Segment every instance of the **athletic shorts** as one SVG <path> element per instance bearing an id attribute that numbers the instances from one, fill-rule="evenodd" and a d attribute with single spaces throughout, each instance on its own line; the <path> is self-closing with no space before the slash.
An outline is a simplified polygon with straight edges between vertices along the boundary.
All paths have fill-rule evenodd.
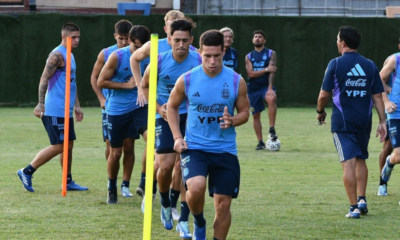
<path id="1" fill-rule="evenodd" d="M 400 145 L 400 134 L 397 134 L 398 131 L 396 130 L 399 129 L 400 131 L 400 119 L 390 119 L 389 121 L 388 134 L 390 138 L 391 143 L 393 147 L 393 149 L 399 147 Z"/>
<path id="2" fill-rule="evenodd" d="M 108 136 L 110 144 L 112 148 L 119 148 L 123 146 L 123 140 L 129 138 L 139 139 L 139 135 L 134 125 L 134 120 L 137 108 L 136 110 L 130 112 L 122 115 L 107 115 L 108 117 Z"/>
<path id="3" fill-rule="evenodd" d="M 385 140 L 389 140 L 390 138 L 389 125 L 389 121 L 386 111 L 385 114 L 386 124 L 387 134 Z"/>
<path id="4" fill-rule="evenodd" d="M 207 178 L 209 174 L 208 184 L 210 198 L 213 197 L 214 192 L 216 194 L 232 196 L 233 199 L 238 197 L 240 181 L 240 165 L 237 156 L 229 153 L 213 153 L 190 149 L 181 153 L 181 168 L 183 180 L 186 188 L 187 188 L 186 182 L 189 179 L 196 176 L 203 176 Z"/>
<path id="5" fill-rule="evenodd" d="M 339 156 L 340 162 L 342 162 L 354 158 L 363 159 L 367 159 L 369 155 L 368 151 L 368 147 L 370 136 L 370 130 L 365 132 L 334 132 L 332 133 L 335 146 L 337 150 Z"/>
<path id="6" fill-rule="evenodd" d="M 174 149 L 174 142 L 172 133 L 168 123 L 162 118 L 158 118 L 157 120 L 156 118 L 155 140 L 155 146 L 157 154 L 174 153 L 175 153 Z M 186 125 L 187 113 L 179 114 L 180 118 L 180 130 L 183 137 L 185 136 L 185 129 Z"/>
<path id="7" fill-rule="evenodd" d="M 265 104 L 265 99 L 268 89 L 268 87 L 267 87 L 259 90 L 258 91 L 248 92 L 248 97 L 250 102 L 251 110 L 251 111 L 253 115 L 266 109 L 265 108 L 264 102 Z M 273 89 L 275 93 L 276 91 L 276 89 L 274 85 Z"/>
<path id="8" fill-rule="evenodd" d="M 107 115 L 106 113 L 102 113 L 102 122 L 103 138 L 104 143 L 107 139 L 108 141 L 108 126 Z"/>
<path id="9" fill-rule="evenodd" d="M 64 140 L 64 119 L 66 118 L 61 117 L 43 116 L 41 119 L 44 126 L 48 134 L 48 135 L 51 145 L 62 144 L 63 144 Z M 73 118 L 69 118 L 69 141 L 73 141 L 76 140 L 76 137 L 74 129 L 74 123 Z"/>

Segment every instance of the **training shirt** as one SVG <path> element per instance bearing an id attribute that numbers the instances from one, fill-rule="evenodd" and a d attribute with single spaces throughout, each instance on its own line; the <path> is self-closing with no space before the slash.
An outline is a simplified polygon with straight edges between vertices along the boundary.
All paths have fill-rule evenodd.
<path id="1" fill-rule="evenodd" d="M 390 81 L 389 79 L 388 84 L 390 87 L 389 83 L 391 82 L 392 86 L 392 90 L 390 95 L 389 93 L 388 96 L 389 100 L 398 106 L 400 106 L 400 95 L 399 97 L 400 91 L 400 73 L 399 75 L 400 67 L 400 53 L 395 53 L 397 54 L 393 54 L 395 58 L 396 64 L 395 70 L 392 74 L 392 80 Z M 394 112 L 390 113 L 387 114 L 389 120 L 392 119 L 400 119 L 400 111 L 397 107 Z"/>
<path id="2" fill-rule="evenodd" d="M 250 61 L 253 67 L 253 71 L 257 71 L 264 70 L 269 66 L 269 64 L 273 50 L 266 48 L 259 52 L 258 53 L 255 49 L 246 56 Z M 256 78 L 248 78 L 247 86 L 248 92 L 259 91 L 260 89 L 267 88 L 269 85 L 269 72 L 268 74 L 267 72 L 262 75 Z"/>
<path id="3" fill-rule="evenodd" d="M 65 97 L 66 63 L 67 63 L 66 56 L 66 47 L 60 45 L 51 52 L 58 52 L 62 55 L 64 62 L 64 68 L 57 68 L 52 77 L 49 79 L 47 91 L 45 97 L 45 111 L 44 115 L 47 116 L 61 117 L 65 117 Z M 70 84 L 70 101 L 69 114 L 71 118 L 76 98 L 76 63 L 73 55 L 71 52 L 71 61 Z"/>
<path id="4" fill-rule="evenodd" d="M 122 115 L 130 112 L 140 107 L 139 105 L 136 105 L 137 95 L 137 87 L 131 89 L 108 89 L 109 93 L 106 102 L 106 108 L 107 114 L 112 115 Z M 111 79 L 111 81 L 116 82 L 128 82 L 132 76 L 132 73 L 129 60 L 131 55 L 130 48 L 128 45 L 127 47 L 121 48 L 115 51 L 118 58 L 117 66 Z"/>
<path id="5" fill-rule="evenodd" d="M 187 98 L 188 110 L 188 117 L 186 122 L 185 139 L 189 149 L 201 150 L 206 152 L 221 153 L 229 153 L 237 156 L 236 133 L 235 128 L 231 127 L 227 129 L 221 129 L 219 118 L 223 116 L 225 106 L 228 106 L 228 111 L 233 117 L 235 104 L 238 94 L 240 75 L 224 65 L 221 72 L 216 77 L 210 77 L 204 72 L 202 64 L 199 66 L 184 74 L 185 94 Z"/>
<path id="6" fill-rule="evenodd" d="M 384 91 L 383 86 L 378 69 L 373 61 L 367 59 L 355 52 L 348 52 L 337 58 L 330 61 L 326 70 L 322 86 L 322 90 L 333 92 L 333 109 L 331 119 L 331 132 L 363 132 L 367 130 L 371 124 L 372 118 L 372 114 L 371 110 L 373 105 L 372 95 L 378 94 Z"/>
<path id="7" fill-rule="evenodd" d="M 223 58 L 223 64 L 228 67 L 234 70 L 238 67 L 238 57 L 236 49 L 232 48 L 234 47 L 230 47 L 225 50 L 225 54 Z"/>
<path id="8" fill-rule="evenodd" d="M 174 87 L 177 80 L 182 74 L 201 64 L 202 60 L 200 54 L 194 51 L 189 51 L 187 58 L 183 62 L 179 63 L 173 58 L 172 50 L 165 52 L 158 55 L 157 95 L 156 101 L 161 105 L 165 104 L 168 100 L 171 92 Z M 186 103 L 183 101 L 179 108 L 180 114 L 187 112 Z M 157 112 L 156 114 L 156 118 L 163 118 Z"/>
<path id="9" fill-rule="evenodd" d="M 113 52 L 118 49 L 118 48 L 117 44 L 114 45 L 107 48 L 103 49 L 104 59 L 104 63 L 106 63 L 108 59 L 112 52 Z M 102 92 L 103 96 L 107 99 L 108 91 L 108 89 L 102 88 Z M 103 109 L 102 108 L 102 113 L 106 113 L 107 112 Z"/>

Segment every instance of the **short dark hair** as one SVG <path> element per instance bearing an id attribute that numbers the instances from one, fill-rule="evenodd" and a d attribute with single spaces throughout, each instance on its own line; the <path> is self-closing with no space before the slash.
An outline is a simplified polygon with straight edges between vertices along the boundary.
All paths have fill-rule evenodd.
<path id="1" fill-rule="evenodd" d="M 115 33 L 122 36 L 128 36 L 131 29 L 133 25 L 132 24 L 130 21 L 124 19 L 119 21 L 115 24 Z"/>
<path id="2" fill-rule="evenodd" d="M 221 50 L 224 50 L 224 36 L 219 30 L 213 29 L 215 30 L 209 30 L 203 33 L 200 37 L 200 43 L 199 41 L 200 48 L 201 50 L 203 45 L 206 46 L 221 46 Z"/>
<path id="3" fill-rule="evenodd" d="M 253 38 L 254 36 L 254 35 L 259 34 L 261 34 L 264 38 L 265 40 L 266 36 L 265 33 L 261 30 L 255 30 L 253 33 Z"/>
<path id="4" fill-rule="evenodd" d="M 186 19 L 181 19 L 173 21 L 170 26 L 171 30 L 171 36 L 173 35 L 175 31 L 188 31 L 190 34 L 191 36 L 192 30 L 196 27 L 196 23 L 195 23 L 189 18 L 184 18 Z"/>
<path id="5" fill-rule="evenodd" d="M 76 24 L 72 23 L 65 23 L 62 27 L 62 32 L 66 32 L 64 31 L 69 32 L 80 31 L 79 27 Z"/>
<path id="6" fill-rule="evenodd" d="M 136 39 L 140 41 L 143 45 L 144 44 L 150 40 L 150 33 L 149 29 L 145 26 L 140 25 L 136 25 L 132 27 L 129 33 L 129 37 L 132 42 L 135 42 Z"/>
<path id="7" fill-rule="evenodd" d="M 357 49 L 359 45 L 361 40 L 361 36 L 357 29 L 351 26 L 341 26 L 339 29 L 339 38 L 340 40 L 345 42 L 348 47 L 352 49 Z"/>

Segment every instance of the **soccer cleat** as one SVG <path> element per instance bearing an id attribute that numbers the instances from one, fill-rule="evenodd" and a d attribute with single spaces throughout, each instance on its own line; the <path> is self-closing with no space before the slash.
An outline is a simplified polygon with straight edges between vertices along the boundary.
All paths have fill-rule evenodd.
<path id="1" fill-rule="evenodd" d="M 160 217 L 161 218 L 161 222 L 163 225 L 165 229 L 170 230 L 173 228 L 173 221 L 171 211 L 171 207 L 163 208 L 165 207 L 161 206 Z"/>
<path id="2" fill-rule="evenodd" d="M 358 208 L 360 212 L 361 215 L 366 215 L 368 213 L 367 202 L 366 204 L 365 200 L 361 199 L 358 203 Z"/>
<path id="3" fill-rule="evenodd" d="M 32 183 L 31 179 L 33 178 L 32 175 L 27 175 L 23 173 L 23 169 L 21 169 L 17 171 L 17 174 L 23 185 L 26 190 L 30 192 L 34 192 L 34 190 L 32 186 Z"/>
<path id="4" fill-rule="evenodd" d="M 130 191 L 128 187 L 121 187 L 121 193 L 123 197 L 132 197 L 133 195 Z"/>
<path id="5" fill-rule="evenodd" d="M 275 131 L 270 131 L 268 135 L 268 138 L 272 140 L 272 141 L 276 141 L 277 138 L 278 140 L 278 136 L 277 136 Z"/>
<path id="6" fill-rule="evenodd" d="M 377 196 L 387 196 L 387 186 L 385 183 L 384 185 L 380 185 L 378 191 Z"/>
<path id="7" fill-rule="evenodd" d="M 142 187 L 140 186 L 138 186 L 136 190 L 136 194 L 140 196 L 140 197 L 144 197 L 144 191 Z"/>
<path id="8" fill-rule="evenodd" d="M 117 190 L 110 190 L 108 191 L 107 202 L 109 204 L 117 204 L 118 202 Z"/>
<path id="9" fill-rule="evenodd" d="M 182 239 L 192 239 L 192 235 L 189 230 L 188 226 L 188 222 L 181 221 L 183 222 L 179 222 L 176 227 L 176 231 L 179 232 L 181 240 Z"/>
<path id="10" fill-rule="evenodd" d="M 143 198 L 141 206 L 141 210 L 144 215 L 145 207 L 145 196 L 143 196 Z M 154 199 L 155 201 L 156 194 L 153 194 L 153 200 L 152 198 L 153 201 L 153 205 L 154 203 Z"/>
<path id="11" fill-rule="evenodd" d="M 359 209 L 355 209 L 352 211 L 349 210 L 349 213 L 344 216 L 347 218 L 360 218 L 360 213 Z"/>
<path id="12" fill-rule="evenodd" d="M 172 208 L 171 210 L 173 219 L 175 221 L 179 221 L 180 215 L 177 209 L 176 208 Z"/>
<path id="13" fill-rule="evenodd" d="M 259 143 L 255 149 L 256 150 L 262 150 L 266 148 L 265 144 L 262 140 L 260 141 L 259 142 Z"/>
<path id="14" fill-rule="evenodd" d="M 206 226 L 202 227 L 203 228 L 198 228 L 195 223 L 194 226 L 193 240 L 206 240 Z"/>
<path id="15" fill-rule="evenodd" d="M 67 184 L 67 191 L 86 191 L 90 188 L 82 186 L 81 186 L 77 184 L 73 181 L 70 182 L 72 183 Z"/>
<path id="16" fill-rule="evenodd" d="M 390 156 L 388 156 L 386 160 L 386 162 L 382 170 L 381 176 L 383 181 L 388 182 L 390 178 L 393 168 L 394 167 L 390 168 L 388 165 L 390 162 Z"/>

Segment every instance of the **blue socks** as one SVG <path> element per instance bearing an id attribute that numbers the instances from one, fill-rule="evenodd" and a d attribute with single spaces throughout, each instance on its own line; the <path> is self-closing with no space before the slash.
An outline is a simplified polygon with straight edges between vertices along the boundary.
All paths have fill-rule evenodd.
<path id="1" fill-rule="evenodd" d="M 201 214 L 195 215 L 193 214 L 194 219 L 194 223 L 195 223 L 197 227 L 201 228 L 205 227 L 206 223 L 206 221 L 204 217 L 203 212 L 199 213 Z"/>
<path id="2" fill-rule="evenodd" d="M 113 190 L 117 190 L 117 179 L 109 179 L 108 184 L 108 190 L 112 191 Z"/>
<path id="3" fill-rule="evenodd" d="M 171 202 L 171 206 L 172 208 L 176 208 L 178 199 L 179 199 L 180 191 L 175 190 L 171 188 L 170 198 Z"/>
<path id="4" fill-rule="evenodd" d="M 189 217 L 190 211 L 189 206 L 188 208 L 187 202 L 185 202 L 181 201 L 181 214 L 179 220 L 179 222 L 187 222 Z"/>
<path id="5" fill-rule="evenodd" d="M 124 179 L 121 185 L 121 189 L 122 187 L 126 187 L 129 188 L 130 182 L 131 181 L 126 181 Z"/>
<path id="6" fill-rule="evenodd" d="M 169 196 L 169 191 L 163 192 L 160 191 L 161 203 L 161 204 L 164 208 L 171 207 L 171 202 Z"/>
<path id="7" fill-rule="evenodd" d="M 141 175 L 141 177 L 139 187 L 143 189 L 144 192 L 145 188 L 145 184 L 146 174 L 142 172 Z"/>

